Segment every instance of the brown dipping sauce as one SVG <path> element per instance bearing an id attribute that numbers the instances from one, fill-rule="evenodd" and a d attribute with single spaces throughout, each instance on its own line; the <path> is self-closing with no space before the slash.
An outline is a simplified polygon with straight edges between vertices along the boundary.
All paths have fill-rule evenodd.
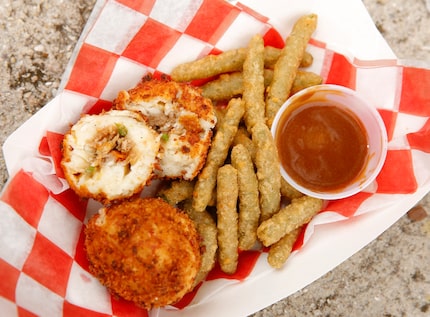
<path id="1" fill-rule="evenodd" d="M 280 118 L 276 140 L 282 166 L 289 175 L 300 185 L 314 191 L 335 191 L 343 189 L 360 176 L 364 168 L 368 151 L 368 140 L 363 124 L 354 114 L 337 106 L 325 103 L 304 106 L 292 111 L 289 117 L 287 112 Z"/>

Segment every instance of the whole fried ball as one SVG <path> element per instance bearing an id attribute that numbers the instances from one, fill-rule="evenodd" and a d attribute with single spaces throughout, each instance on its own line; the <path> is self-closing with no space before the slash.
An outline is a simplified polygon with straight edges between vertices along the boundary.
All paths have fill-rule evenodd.
<path id="1" fill-rule="evenodd" d="M 196 276 L 201 264 L 201 255 L 199 243 L 199 236 L 191 219 L 181 210 L 173 207 L 160 198 L 138 198 L 130 201 L 124 201 L 101 209 L 99 213 L 91 218 L 86 227 L 85 247 L 90 265 L 90 272 L 94 275 L 114 294 L 131 301 L 144 308 L 149 309 L 175 303 L 191 290 Z"/>

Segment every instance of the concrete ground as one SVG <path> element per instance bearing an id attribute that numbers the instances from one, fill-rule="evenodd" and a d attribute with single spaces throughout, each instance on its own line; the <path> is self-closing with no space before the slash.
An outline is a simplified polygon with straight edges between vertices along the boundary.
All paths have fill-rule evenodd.
<path id="1" fill-rule="evenodd" d="M 323 277 L 297 293 L 253 315 L 255 317 L 280 316 L 430 316 L 430 216 L 415 221 L 406 215 L 366 247 Z M 48 0 L 3 0 L 0 9 L 0 143 L 34 113 L 55 96 L 64 69 L 95 1 L 91 0 L 62 1 Z M 402 59 L 427 61 L 430 67 L 430 14 L 427 10 L 425 0 L 363 0 L 378 28 L 398 57 Z M 0 157 L 0 183 L 2 188 L 8 177 L 2 154 Z M 418 204 L 430 213 L 430 194 Z"/>

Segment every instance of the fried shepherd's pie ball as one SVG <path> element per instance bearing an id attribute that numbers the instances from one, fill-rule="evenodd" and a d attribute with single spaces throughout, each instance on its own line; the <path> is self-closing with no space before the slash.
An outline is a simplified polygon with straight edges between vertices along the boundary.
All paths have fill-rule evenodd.
<path id="1" fill-rule="evenodd" d="M 140 112 L 151 127 L 161 135 L 160 150 L 158 154 L 158 164 L 153 172 L 160 178 L 182 178 L 186 180 L 191 180 L 199 173 L 205 162 L 212 135 L 212 130 L 216 123 L 216 118 L 212 103 L 209 99 L 203 97 L 199 88 L 186 83 L 180 83 L 168 80 L 144 79 L 135 87 L 127 91 L 120 91 L 114 102 L 114 108 Z"/>
<path id="2" fill-rule="evenodd" d="M 90 219 L 86 228 L 86 236 L 85 245 L 90 265 L 90 272 L 94 275 L 114 294 L 133 302 L 142 307 L 148 309 L 165 306 L 179 301 L 187 292 L 191 291 L 195 279 L 201 264 L 201 256 L 198 233 L 192 220 L 182 211 L 170 205 L 160 198 L 136 198 L 138 199 L 123 202 L 102 208 L 99 213 Z"/>
<path id="3" fill-rule="evenodd" d="M 153 177 L 153 171 L 160 145 L 160 137 L 137 112 L 112 110 L 98 115 L 84 115 L 71 129 L 65 136 L 62 143 L 62 159 L 61 163 L 66 179 L 71 187 L 80 197 L 91 198 L 103 202 L 110 202 L 130 197 L 140 192 L 143 188 Z"/>

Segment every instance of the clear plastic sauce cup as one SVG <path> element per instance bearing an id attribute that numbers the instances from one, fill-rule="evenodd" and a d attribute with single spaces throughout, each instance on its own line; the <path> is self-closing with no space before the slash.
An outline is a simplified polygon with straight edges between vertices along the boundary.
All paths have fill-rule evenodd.
<path id="1" fill-rule="evenodd" d="M 281 175 L 292 186 L 306 195 L 327 200 L 339 199 L 351 196 L 363 190 L 373 182 L 382 168 L 386 157 L 387 147 L 387 135 L 384 123 L 377 110 L 362 98 L 353 90 L 341 86 L 324 84 L 307 88 L 291 96 L 283 105 L 278 112 L 272 124 L 271 131 L 278 149 L 281 165 Z"/>

